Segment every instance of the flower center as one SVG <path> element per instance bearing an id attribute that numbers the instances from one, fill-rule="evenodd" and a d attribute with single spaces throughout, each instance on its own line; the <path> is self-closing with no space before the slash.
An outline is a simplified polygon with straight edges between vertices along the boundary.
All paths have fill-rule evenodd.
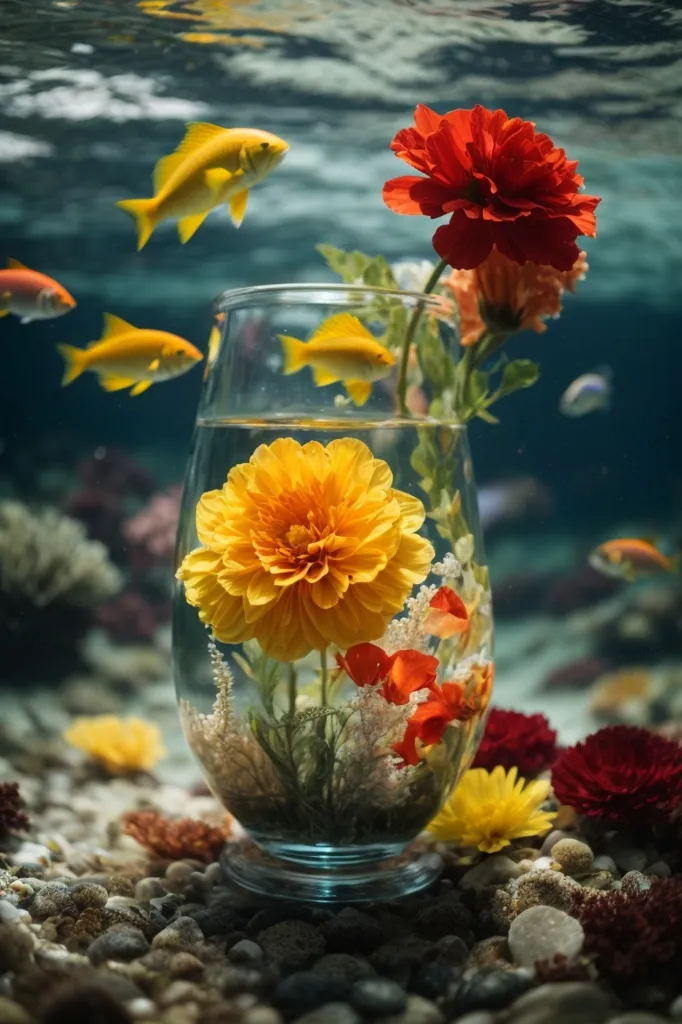
<path id="1" fill-rule="evenodd" d="M 284 541 L 292 556 L 299 559 L 308 555 L 308 546 L 311 539 L 311 535 L 309 529 L 304 526 L 299 524 L 295 524 L 288 530 L 284 536 Z"/>

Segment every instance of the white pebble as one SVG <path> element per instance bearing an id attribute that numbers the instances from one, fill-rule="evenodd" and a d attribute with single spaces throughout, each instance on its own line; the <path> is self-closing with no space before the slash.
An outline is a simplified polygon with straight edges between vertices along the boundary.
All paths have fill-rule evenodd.
<path id="1" fill-rule="evenodd" d="M 136 998 L 125 1005 L 133 1020 L 152 1018 L 156 1015 L 156 1006 L 151 1000 L 144 998 Z"/>
<path id="2" fill-rule="evenodd" d="M 571 959 L 575 957 L 581 952 L 584 941 L 584 932 L 580 923 L 562 910 L 548 906 L 541 905 L 528 908 L 514 919 L 510 927 L 508 939 L 509 947 L 515 962 L 523 967 L 532 967 L 536 962 L 552 958 L 558 954 Z"/>

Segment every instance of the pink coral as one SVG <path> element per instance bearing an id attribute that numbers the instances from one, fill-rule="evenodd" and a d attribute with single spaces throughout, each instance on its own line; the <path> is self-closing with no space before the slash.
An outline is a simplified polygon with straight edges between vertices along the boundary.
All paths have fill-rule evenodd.
<path id="1" fill-rule="evenodd" d="M 176 483 L 166 491 L 154 495 L 149 504 L 134 516 L 126 520 L 123 526 L 123 534 L 130 547 L 131 560 L 133 568 L 163 563 L 170 563 L 173 557 L 182 489 L 182 485 Z"/>

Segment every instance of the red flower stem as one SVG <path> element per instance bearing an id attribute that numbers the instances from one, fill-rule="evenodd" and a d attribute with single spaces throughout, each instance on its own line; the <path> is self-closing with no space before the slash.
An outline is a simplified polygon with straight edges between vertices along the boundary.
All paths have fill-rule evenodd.
<path id="1" fill-rule="evenodd" d="M 421 315 L 424 310 L 424 302 L 418 302 L 413 311 L 403 340 L 401 360 L 397 384 L 397 394 L 401 415 L 408 415 L 406 403 L 407 373 L 410 349 Z M 448 264 L 446 260 L 442 259 L 436 265 L 423 290 L 423 294 L 431 294 Z"/>

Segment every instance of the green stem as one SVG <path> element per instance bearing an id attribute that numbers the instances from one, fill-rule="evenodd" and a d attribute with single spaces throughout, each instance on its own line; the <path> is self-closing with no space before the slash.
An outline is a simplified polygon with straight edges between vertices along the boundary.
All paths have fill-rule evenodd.
<path id="1" fill-rule="evenodd" d="M 327 706 L 328 702 L 328 678 L 327 655 L 327 650 L 323 649 L 320 653 L 320 670 L 321 692 L 321 696 L 320 700 L 321 706 Z"/>
<path id="2" fill-rule="evenodd" d="M 288 695 L 289 713 L 292 717 L 296 712 L 297 682 L 296 670 L 291 662 L 288 667 Z"/>
<path id="3" fill-rule="evenodd" d="M 406 404 L 407 374 L 410 350 L 419 320 L 424 309 L 424 302 L 418 302 L 413 311 L 404 337 L 397 386 L 397 394 L 401 415 L 408 415 L 408 410 Z M 448 264 L 446 260 L 440 259 L 429 278 L 423 290 L 423 294 L 431 294 Z"/>

